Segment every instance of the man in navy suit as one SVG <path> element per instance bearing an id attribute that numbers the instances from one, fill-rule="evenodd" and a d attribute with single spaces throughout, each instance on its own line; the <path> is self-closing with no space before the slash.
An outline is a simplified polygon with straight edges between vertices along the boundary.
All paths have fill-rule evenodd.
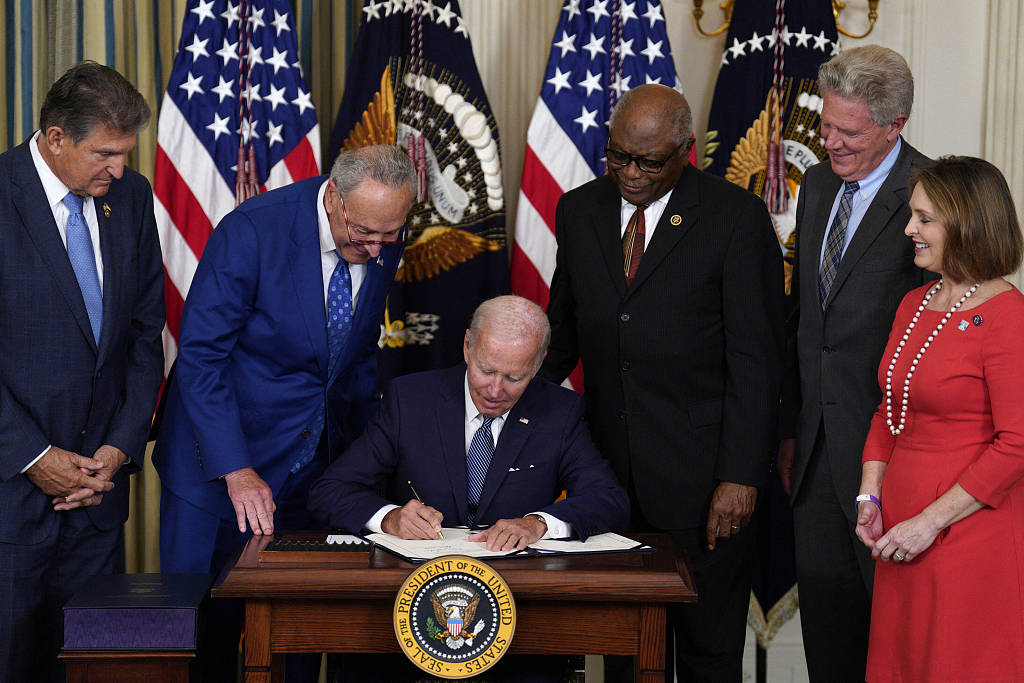
<path id="1" fill-rule="evenodd" d="M 449 369 L 417 373 L 393 380 L 379 414 L 368 424 L 366 432 L 333 463 L 310 491 L 309 504 L 314 516 L 354 533 L 366 528 L 408 539 L 435 539 L 441 526 L 476 525 L 488 528 L 469 537 L 493 550 L 517 550 L 542 538 L 572 537 L 580 539 L 628 524 L 629 502 L 625 491 L 593 444 L 583 416 L 584 402 L 577 394 L 535 376 L 546 353 L 550 330 L 545 313 L 535 304 L 518 296 L 501 296 L 479 305 L 464 339 L 464 363 Z M 489 675 L 487 680 L 525 682 L 560 681 L 564 658 L 519 656 L 506 659 Z M 411 664 L 398 657 L 346 657 L 345 680 L 393 682 L 419 678 Z M 424 502 L 417 500 L 408 482 L 412 482 Z M 563 489 L 567 498 L 554 503 Z"/>
<path id="2" fill-rule="evenodd" d="M 162 480 L 161 517 L 161 567 L 163 572 L 218 572 L 250 532 L 270 535 L 276 528 L 299 529 L 312 527 L 305 505 L 309 484 L 323 471 L 329 456 L 360 434 L 375 396 L 376 383 L 375 355 L 386 296 L 395 274 L 402 249 L 403 226 L 415 192 L 416 171 L 404 152 L 393 146 L 374 146 L 341 153 L 328 176 L 313 178 L 254 197 L 226 216 L 210 237 L 192 283 L 183 312 L 176 373 L 153 460 Z"/>
<path id="3" fill-rule="evenodd" d="M 0 156 L 0 681 L 64 681 L 63 665 L 56 658 L 62 639 L 61 605 L 74 593 L 88 586 L 91 576 L 113 572 L 121 562 L 122 526 L 128 515 L 129 473 L 139 470 L 163 368 L 160 334 L 164 323 L 163 276 L 150 184 L 125 166 L 126 156 L 135 147 L 137 132 L 149 122 L 150 110 L 137 90 L 112 68 L 85 61 L 66 72 L 48 91 L 40 112 L 40 128 L 31 139 Z"/>
<path id="4" fill-rule="evenodd" d="M 576 394 L 535 376 L 546 351 L 550 331 L 545 314 L 538 306 L 521 297 L 503 296 L 483 302 L 475 313 L 464 342 L 465 365 L 414 374 L 393 380 L 379 415 L 369 424 L 365 433 L 331 465 L 311 490 L 309 504 L 315 516 L 354 533 L 366 528 L 410 539 L 435 538 L 442 524 L 490 526 L 476 536 L 491 549 L 518 549 L 541 538 L 569 536 L 585 540 L 588 536 L 624 526 L 628 520 L 628 498 L 609 467 L 594 446 L 583 418 L 583 400 Z M 483 462 L 475 458 L 480 433 L 485 437 Z M 424 502 L 419 502 L 408 484 L 411 480 Z M 554 502 L 564 488 L 569 493 L 564 500 Z"/>

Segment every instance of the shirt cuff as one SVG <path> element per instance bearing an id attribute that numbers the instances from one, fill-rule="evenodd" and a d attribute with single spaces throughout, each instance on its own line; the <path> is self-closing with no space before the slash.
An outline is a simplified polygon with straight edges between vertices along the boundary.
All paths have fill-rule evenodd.
<path id="1" fill-rule="evenodd" d="M 530 515 L 536 515 L 541 517 L 547 525 L 547 530 L 541 539 L 555 539 L 570 538 L 572 534 L 572 529 L 571 525 L 547 513 L 541 512 L 531 512 Z"/>
<path id="2" fill-rule="evenodd" d="M 365 528 L 374 533 L 383 533 L 381 525 L 384 518 L 390 511 L 399 507 L 398 505 L 389 504 L 380 508 L 365 524 Z"/>
<path id="3" fill-rule="evenodd" d="M 52 445 L 48 445 L 46 448 L 23 468 L 19 472 L 23 474 L 29 469 L 49 451 L 52 447 Z"/>

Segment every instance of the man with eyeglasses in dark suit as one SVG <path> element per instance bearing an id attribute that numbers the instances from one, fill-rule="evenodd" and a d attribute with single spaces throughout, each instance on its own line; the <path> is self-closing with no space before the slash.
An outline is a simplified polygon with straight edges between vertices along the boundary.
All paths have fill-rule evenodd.
<path id="1" fill-rule="evenodd" d="M 686 164 L 692 141 L 692 117 L 684 96 L 662 85 L 644 85 L 624 93 L 612 115 L 606 152 L 608 174 L 562 196 L 556 212 L 557 257 L 548 310 L 553 336 L 541 375 L 560 383 L 582 360 L 587 416 L 596 443 L 630 493 L 633 529 L 667 531 L 688 555 L 700 602 L 672 610 L 679 680 L 739 681 L 754 548 L 751 522 L 759 487 L 766 483 L 774 450 L 783 347 L 783 275 L 780 249 L 766 207 L 755 195 Z M 628 680 L 628 674 L 616 673 L 615 680 Z"/>

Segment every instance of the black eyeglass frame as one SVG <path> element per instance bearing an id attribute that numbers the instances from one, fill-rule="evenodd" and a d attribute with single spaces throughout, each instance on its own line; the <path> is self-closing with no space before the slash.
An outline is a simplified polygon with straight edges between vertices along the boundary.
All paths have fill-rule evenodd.
<path id="1" fill-rule="evenodd" d="M 605 158 L 607 163 L 618 168 L 624 168 L 628 167 L 630 163 L 636 163 L 639 170 L 645 173 L 653 175 L 661 173 L 665 166 L 681 148 L 688 145 L 692 140 L 692 138 L 684 141 L 674 148 L 672 152 L 663 160 L 655 160 L 644 157 L 625 154 L 627 153 L 612 148 L 606 144 L 605 149 Z M 618 162 L 609 155 L 619 155 L 623 160 Z"/>

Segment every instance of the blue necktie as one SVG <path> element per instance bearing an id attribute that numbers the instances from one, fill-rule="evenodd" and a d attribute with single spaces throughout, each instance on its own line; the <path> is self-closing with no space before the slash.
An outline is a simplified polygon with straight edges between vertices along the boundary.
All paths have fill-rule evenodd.
<path id="1" fill-rule="evenodd" d="M 61 200 L 69 211 L 66 227 L 67 250 L 70 262 L 80 287 L 92 329 L 95 341 L 98 345 L 101 333 L 103 304 L 94 251 L 88 227 L 83 212 L 83 198 L 70 192 Z"/>
<path id="2" fill-rule="evenodd" d="M 328 313 L 327 328 L 329 352 L 329 374 L 333 372 L 351 330 L 353 318 L 351 277 L 347 262 L 342 259 L 339 253 L 339 260 L 332 274 L 328 287 L 327 305 Z"/>
<path id="3" fill-rule="evenodd" d="M 860 187 L 857 181 L 844 183 L 844 190 L 840 200 L 836 215 L 827 236 L 819 274 L 819 294 L 820 302 L 823 306 L 828 296 L 831 285 L 837 272 L 842 255 L 846 230 L 851 213 L 853 196 Z"/>
<path id="4" fill-rule="evenodd" d="M 476 508 L 479 502 L 489 466 L 494 452 L 494 444 L 491 429 L 491 424 L 495 418 L 482 415 L 483 421 L 481 426 L 474 434 L 467 455 L 467 488 L 469 508 L 469 525 L 476 524 Z"/>
<path id="5" fill-rule="evenodd" d="M 328 283 L 327 302 L 327 334 L 329 355 L 328 366 L 328 377 L 333 372 L 349 335 L 352 325 L 352 297 L 351 278 L 347 263 L 339 255 L 339 260 Z M 320 401 L 313 419 L 309 437 L 300 450 L 299 455 L 291 470 L 295 473 L 314 459 L 323 429 L 325 418 L 325 405 Z"/>

